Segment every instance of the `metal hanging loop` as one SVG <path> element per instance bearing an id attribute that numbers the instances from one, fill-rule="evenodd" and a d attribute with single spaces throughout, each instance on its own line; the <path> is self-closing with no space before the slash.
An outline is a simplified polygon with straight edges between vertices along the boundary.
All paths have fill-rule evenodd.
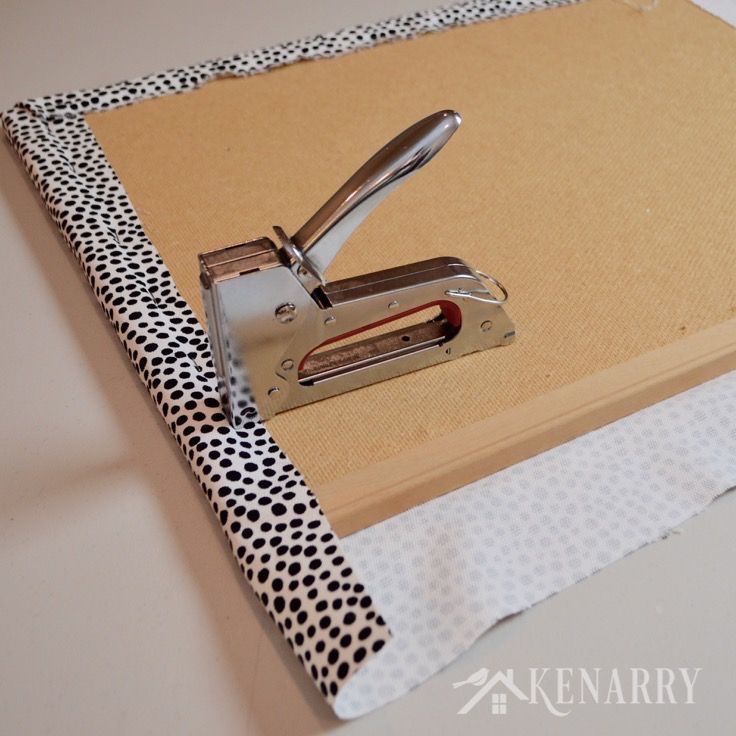
<path id="1" fill-rule="evenodd" d="M 508 299 L 509 295 L 507 290 L 498 280 L 486 273 L 476 270 L 477 274 L 497 288 L 502 293 L 503 297 L 499 299 L 493 296 L 489 291 L 458 289 L 445 290 L 445 295 L 454 297 L 465 298 L 490 304 L 503 305 Z"/>

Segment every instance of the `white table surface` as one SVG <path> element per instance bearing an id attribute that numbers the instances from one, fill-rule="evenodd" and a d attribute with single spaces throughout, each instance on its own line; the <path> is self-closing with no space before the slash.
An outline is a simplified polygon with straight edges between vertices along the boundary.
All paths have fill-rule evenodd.
<path id="1" fill-rule="evenodd" d="M 0 734 L 264 734 L 483 733 L 720 733 L 733 732 L 736 623 L 735 549 L 736 496 L 728 494 L 676 534 L 639 552 L 487 633 L 467 654 L 410 695 L 358 721 L 341 724 L 332 715 L 240 577 L 212 513 L 10 146 L 0 148 L 0 232 L 2 236 L 2 348 L 0 482 Z M 191 2 L 2 0 L 0 7 L 0 108 L 32 96 L 101 84 L 433 5 L 425 0 L 356 0 Z M 454 715 L 469 694 L 450 685 L 484 666 L 494 669 L 531 667 L 702 667 L 694 706 L 578 706 L 566 719 L 556 719 L 537 707 L 514 707 L 502 718 L 481 705 L 465 718 Z"/>

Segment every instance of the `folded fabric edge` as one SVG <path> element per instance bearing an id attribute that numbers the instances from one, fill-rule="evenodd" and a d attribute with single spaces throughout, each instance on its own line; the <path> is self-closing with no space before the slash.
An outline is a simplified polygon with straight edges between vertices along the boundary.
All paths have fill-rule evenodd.
<path id="1" fill-rule="evenodd" d="M 165 95 L 194 90 L 211 81 L 223 78 L 244 76 L 268 71 L 297 62 L 334 57 L 398 40 L 415 38 L 424 34 L 530 12 L 580 3 L 585 0 L 467 0 L 393 17 L 370 24 L 358 25 L 279 44 L 151 74 L 101 87 L 47 95 L 28 99 L 17 103 L 44 119 L 57 120 L 116 108 Z"/>
<path id="2" fill-rule="evenodd" d="M 340 543 L 303 479 L 258 421 L 235 432 L 221 413 L 206 335 L 168 277 L 164 265 L 139 231 L 136 238 L 117 218 L 108 222 L 98 206 L 108 197 L 90 194 L 81 200 L 69 198 L 68 191 L 92 191 L 84 180 L 75 184 L 75 155 L 65 150 L 61 139 L 26 106 L 20 105 L 2 115 L 3 127 L 66 241 L 86 275 L 96 297 L 210 502 L 240 569 L 291 648 L 331 707 L 340 687 L 390 640 L 390 631 L 340 550 Z M 75 126 L 77 140 L 91 139 L 78 155 L 89 162 L 88 147 L 97 143 L 82 117 L 60 123 Z M 111 169 L 107 184 L 119 189 L 118 202 L 127 200 Z"/>

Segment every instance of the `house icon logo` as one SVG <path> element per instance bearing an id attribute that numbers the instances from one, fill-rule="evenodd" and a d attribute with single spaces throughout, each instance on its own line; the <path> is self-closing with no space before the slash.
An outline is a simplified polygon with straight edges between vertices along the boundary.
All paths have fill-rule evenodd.
<path id="1" fill-rule="evenodd" d="M 489 678 L 490 671 L 486 668 L 481 668 L 465 680 L 453 683 L 453 688 L 458 688 L 469 685 L 478 689 L 469 700 L 458 710 L 458 715 L 466 715 L 483 699 L 490 694 L 491 698 L 491 714 L 496 715 L 506 715 L 509 693 L 521 701 L 527 701 L 528 697 L 514 682 L 513 670 L 499 670 L 493 676 Z"/>

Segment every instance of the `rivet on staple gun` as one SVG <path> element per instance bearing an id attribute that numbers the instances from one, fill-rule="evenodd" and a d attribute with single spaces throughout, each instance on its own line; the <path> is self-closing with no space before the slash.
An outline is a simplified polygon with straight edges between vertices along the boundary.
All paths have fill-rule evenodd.
<path id="1" fill-rule="evenodd" d="M 281 227 L 274 227 L 275 241 L 264 237 L 199 255 L 204 301 L 221 396 L 229 418 L 236 427 L 252 416 L 254 403 L 263 419 L 296 407 L 474 352 L 509 343 L 515 336 L 514 326 L 502 307 L 509 295 L 499 282 L 455 257 L 440 257 L 328 283 L 323 275 L 347 238 L 384 197 L 403 180 L 427 163 L 446 143 L 462 122 L 459 113 L 443 110 L 424 118 L 401 133 L 366 162 L 290 239 Z M 429 321 L 339 345 L 339 341 L 431 307 L 440 313 Z"/>

